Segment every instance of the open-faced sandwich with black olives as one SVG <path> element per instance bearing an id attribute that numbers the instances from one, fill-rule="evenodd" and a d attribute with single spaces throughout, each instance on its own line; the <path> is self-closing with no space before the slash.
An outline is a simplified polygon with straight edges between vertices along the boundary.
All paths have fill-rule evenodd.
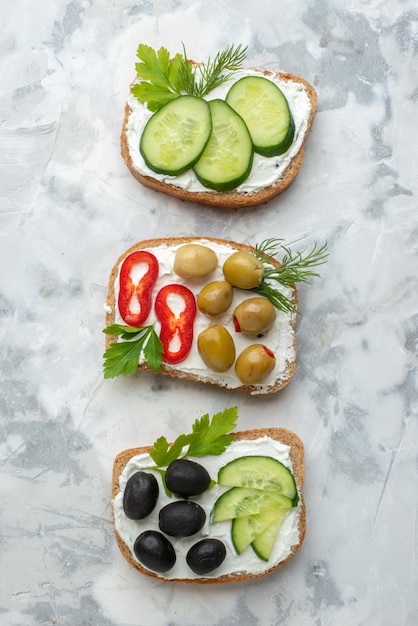
<path id="1" fill-rule="evenodd" d="M 131 565 L 142 573 L 160 580 L 187 583 L 230 583 L 268 575 L 289 561 L 301 547 L 306 531 L 305 505 L 302 490 L 304 479 L 304 446 L 296 434 L 286 429 L 272 428 L 235 432 L 237 410 L 234 406 L 210 418 L 207 414 L 196 420 L 190 434 L 180 436 L 170 445 L 164 437 L 159 437 L 152 446 L 134 448 L 121 452 L 114 461 L 112 485 L 112 501 L 116 540 L 123 555 Z"/>
<path id="2" fill-rule="evenodd" d="M 229 389 L 240 389 L 254 394 L 275 392 L 287 385 L 294 373 L 296 348 L 294 327 L 297 315 L 297 293 L 295 283 L 317 275 L 312 269 L 324 262 L 327 255 L 326 244 L 319 247 L 315 244 L 309 253 L 294 253 L 274 238 L 254 246 L 213 238 L 182 237 L 146 240 L 133 245 L 119 257 L 111 271 L 106 307 L 106 350 L 104 356 L 104 378 L 133 374 L 138 370 L 149 370 L 192 381 L 212 384 Z M 282 257 L 280 261 L 274 256 L 281 251 Z"/>
<path id="3" fill-rule="evenodd" d="M 157 51 L 141 43 L 138 48 L 137 78 L 131 86 L 131 95 L 126 104 L 121 139 L 122 156 L 134 177 L 144 185 L 180 199 L 216 207 L 237 209 L 259 205 L 266 202 L 286 189 L 295 178 L 302 164 L 305 144 L 316 111 L 317 95 L 314 87 L 302 78 L 288 73 L 257 69 L 243 69 L 247 48 L 232 45 L 205 63 L 195 63 L 188 60 L 185 50 L 173 56 L 163 47 Z"/>

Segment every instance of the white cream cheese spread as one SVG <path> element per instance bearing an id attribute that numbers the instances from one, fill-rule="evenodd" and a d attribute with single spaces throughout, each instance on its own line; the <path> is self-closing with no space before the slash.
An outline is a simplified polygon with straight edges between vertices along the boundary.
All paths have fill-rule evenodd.
<path id="1" fill-rule="evenodd" d="M 275 74 L 267 74 L 254 70 L 240 70 L 233 73 L 230 79 L 209 93 L 206 99 L 225 98 L 231 86 L 242 77 L 250 75 L 262 75 L 278 86 L 285 95 L 295 123 L 295 136 L 292 144 L 285 154 L 268 158 L 255 154 L 251 172 L 249 176 L 241 185 L 237 187 L 235 191 L 251 193 L 274 184 L 279 180 L 290 163 L 302 146 L 307 128 L 312 107 L 307 90 L 302 83 L 290 80 L 284 80 Z M 141 174 L 145 176 L 150 176 L 159 181 L 179 187 L 190 192 L 206 192 L 210 191 L 199 182 L 192 169 L 177 177 L 154 173 L 146 164 L 140 152 L 139 147 L 140 138 L 145 125 L 153 113 L 132 95 L 128 98 L 128 105 L 131 111 L 128 118 L 126 128 L 126 138 L 133 167 Z"/>
<path id="2" fill-rule="evenodd" d="M 203 361 L 197 349 L 197 336 L 211 324 L 221 324 L 228 330 L 234 341 L 237 357 L 245 347 L 255 343 L 265 344 L 274 354 L 276 359 L 275 368 L 257 387 L 253 393 L 266 393 L 269 387 L 273 386 L 282 380 L 287 380 L 289 375 L 289 364 L 295 361 L 295 341 L 293 325 L 295 314 L 277 310 L 275 324 L 261 337 L 235 332 L 232 313 L 235 307 L 244 300 L 258 295 L 250 291 L 233 288 L 233 303 L 226 312 L 216 317 L 211 317 L 197 310 L 194 325 L 194 334 L 193 345 L 186 359 L 176 365 L 164 365 L 167 368 L 180 370 L 186 374 L 198 376 L 202 380 L 212 379 L 222 386 L 232 389 L 242 386 L 233 366 L 227 372 L 219 373 L 209 370 Z M 173 283 L 185 284 L 196 296 L 207 283 L 218 280 L 224 280 L 222 268 L 225 261 L 236 249 L 229 245 L 201 239 L 186 242 L 206 245 L 215 252 L 218 258 L 218 266 L 211 274 L 203 279 L 185 280 L 174 274 L 173 267 L 176 250 L 185 243 L 170 246 L 165 244 L 156 247 L 142 248 L 155 255 L 159 263 L 159 275 L 153 290 L 153 302 L 157 293 L 163 286 Z M 119 291 L 119 274 L 115 281 L 115 324 L 126 324 L 121 317 L 117 306 Z M 158 335 L 160 326 L 153 309 L 144 325 L 155 324 L 155 329 Z M 280 291 L 288 298 L 292 299 L 292 290 L 274 282 L 274 288 Z"/>
<path id="3" fill-rule="evenodd" d="M 186 562 L 186 555 L 190 547 L 202 539 L 210 537 L 220 539 L 226 547 L 226 558 L 220 566 L 204 578 L 210 578 L 237 573 L 255 575 L 263 573 L 286 559 L 292 553 L 292 547 L 299 543 L 300 504 L 287 512 L 268 562 L 262 561 L 250 547 L 237 556 L 231 538 L 231 521 L 210 523 L 210 512 L 216 500 L 228 488 L 217 485 L 191 500 L 202 506 L 206 513 L 206 521 L 201 531 L 190 537 L 182 538 L 168 537 L 175 549 L 177 557 L 174 567 L 170 571 L 157 575 L 165 579 L 186 578 L 191 579 L 200 577 L 191 570 Z M 113 507 L 115 527 L 118 533 L 131 552 L 134 560 L 137 561 L 133 551 L 133 544 L 140 533 L 146 530 L 158 530 L 158 514 L 160 509 L 174 500 L 165 494 L 159 473 L 148 469 L 155 464 L 147 453 L 131 457 L 120 476 L 119 483 L 120 491 L 113 500 Z M 205 467 L 212 479 L 216 481 L 219 469 L 237 457 L 249 455 L 263 455 L 273 457 L 281 462 L 292 471 L 292 465 L 290 455 L 290 447 L 266 436 L 253 440 L 245 440 L 233 441 L 220 456 L 189 457 Z M 125 514 L 123 508 L 123 492 L 129 477 L 137 471 L 146 469 L 155 475 L 159 484 L 159 497 L 156 508 L 147 518 L 138 521 L 129 519 Z"/>

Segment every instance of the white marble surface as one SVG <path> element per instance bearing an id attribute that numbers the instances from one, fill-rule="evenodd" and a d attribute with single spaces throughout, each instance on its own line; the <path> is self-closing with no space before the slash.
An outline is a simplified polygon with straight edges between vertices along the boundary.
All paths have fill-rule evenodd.
<path id="1" fill-rule="evenodd" d="M 1 322 L 0 539 L 0 623 L 9 626 L 51 625 L 164 626 L 220 625 L 413 626 L 418 623 L 417 552 L 417 425 L 418 229 L 417 196 L 418 11 L 414 0 L 354 0 L 346 4 L 335 0 L 245 0 L 114 2 L 99 0 L 45 0 L 37 5 L 26 0 L 1 0 L 2 24 L 0 67 Z M 297 250 L 327 239 L 331 254 L 318 282 L 300 289 L 301 316 L 297 324 L 298 368 L 292 383 L 278 395 L 259 398 L 144 374 L 125 380 L 104 381 L 102 374 L 104 308 L 108 275 L 116 257 L 129 245 L 146 237 L 193 234 L 256 242 L 274 234 Z M 122 558 L 113 539 L 110 500 L 112 458 L 124 448 L 185 432 L 196 417 L 238 404 L 240 428 L 283 426 L 293 430 L 305 441 L 308 530 L 304 546 L 292 562 L 272 576 L 247 584 L 200 588 L 162 584 L 137 574 Z M 288 71 L 308 78 L 318 89 L 319 105 L 300 174 L 288 191 L 262 208 L 236 214 L 182 203 L 142 188 L 129 174 L 119 154 L 119 134 L 128 86 L 133 77 L 136 49 L 139 41 L 177 51 L 183 40 L 191 57 L 204 59 L 232 42 L 248 45 L 248 65 Z"/>

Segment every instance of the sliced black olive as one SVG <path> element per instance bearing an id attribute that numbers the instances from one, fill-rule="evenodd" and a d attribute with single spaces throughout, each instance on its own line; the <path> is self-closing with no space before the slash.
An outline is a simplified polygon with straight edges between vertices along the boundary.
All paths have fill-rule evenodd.
<path id="1" fill-rule="evenodd" d="M 198 542 L 191 547 L 188 552 L 186 558 L 187 563 L 194 573 L 201 575 L 208 574 L 220 566 L 224 560 L 226 555 L 226 548 L 222 541 L 215 539 L 205 539 Z"/>
<path id="2" fill-rule="evenodd" d="M 139 562 L 149 569 L 156 572 L 165 572 L 171 569 L 174 565 L 176 561 L 176 556 L 175 551 L 170 541 L 162 534 L 157 531 L 149 530 L 140 534 L 135 541 L 134 546 L 134 552 Z"/>
<path id="3" fill-rule="evenodd" d="M 206 515 L 204 509 L 196 503 L 186 500 L 182 500 L 177 502 L 171 503 L 162 508 L 159 514 L 159 526 L 161 531 L 171 536 L 178 537 L 183 537 L 190 536 L 198 532 L 203 526 L 206 519 Z"/>
<path id="4" fill-rule="evenodd" d="M 155 507 L 158 498 L 159 490 L 158 483 L 154 475 L 141 471 L 137 471 L 129 478 L 126 484 L 123 497 L 123 508 L 126 516 L 131 519 L 138 520 L 147 517 Z"/>
<path id="5" fill-rule="evenodd" d="M 172 462 L 167 469 L 165 478 L 168 489 L 174 493 L 186 497 L 199 495 L 207 489 L 210 483 L 210 477 L 206 469 L 198 463 L 187 459 L 179 459 Z"/>

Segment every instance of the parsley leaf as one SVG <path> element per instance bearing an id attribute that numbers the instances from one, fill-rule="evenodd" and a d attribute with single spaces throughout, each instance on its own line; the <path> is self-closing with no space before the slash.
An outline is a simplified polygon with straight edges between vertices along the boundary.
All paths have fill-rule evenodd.
<path id="1" fill-rule="evenodd" d="M 170 53 L 166 48 L 161 48 L 156 52 L 152 47 L 140 44 L 137 51 L 137 55 L 141 62 L 136 64 L 135 66 L 140 82 L 133 85 L 131 90 L 133 95 L 140 101 L 148 103 L 148 108 L 152 111 L 157 111 L 162 105 L 179 96 L 182 92 L 181 68 L 184 62 L 182 55 L 178 53 L 170 62 Z"/>
<path id="2" fill-rule="evenodd" d="M 142 327 L 133 327 L 114 324 L 102 330 L 106 334 L 120 336 L 123 341 L 115 342 L 110 345 L 106 350 L 104 354 L 104 378 L 113 378 L 121 374 L 129 376 L 136 372 L 142 353 L 147 363 L 147 364 L 152 371 L 157 371 L 161 368 L 163 347 L 161 342 L 154 329 L 153 325 Z"/>
<path id="3" fill-rule="evenodd" d="M 153 327 L 149 327 L 153 330 L 149 331 L 148 339 L 143 349 L 144 356 L 150 369 L 155 372 L 159 370 L 161 366 L 162 360 L 162 356 L 163 348 L 162 343 L 159 338 Z"/>
<path id="4" fill-rule="evenodd" d="M 195 436 L 190 443 L 188 451 L 188 456 L 202 456 L 208 454 L 217 455 L 221 454 L 233 439 L 233 435 L 227 434 L 235 427 L 236 423 L 237 412 L 236 409 L 228 409 L 224 412 L 215 414 L 210 422 L 208 414 L 201 417 L 200 420 L 196 420 L 193 426 L 193 433 Z"/>
<path id="5" fill-rule="evenodd" d="M 165 437 L 161 437 L 154 442 L 154 445 L 149 454 L 158 467 L 162 467 L 167 466 L 181 455 L 183 448 L 189 444 L 190 436 L 186 435 L 181 435 L 175 439 L 173 444 L 170 445 Z"/>
<path id="6" fill-rule="evenodd" d="M 231 431 L 235 428 L 238 415 L 237 411 L 237 407 L 232 407 L 214 415 L 210 421 L 208 413 L 196 420 L 192 428 L 192 433 L 185 435 L 181 435 L 170 445 L 165 437 L 161 437 L 156 440 L 149 453 L 151 457 L 158 467 L 163 467 L 167 466 L 174 460 L 180 457 L 211 455 L 218 455 L 222 453 L 231 442 L 233 438 Z"/>

